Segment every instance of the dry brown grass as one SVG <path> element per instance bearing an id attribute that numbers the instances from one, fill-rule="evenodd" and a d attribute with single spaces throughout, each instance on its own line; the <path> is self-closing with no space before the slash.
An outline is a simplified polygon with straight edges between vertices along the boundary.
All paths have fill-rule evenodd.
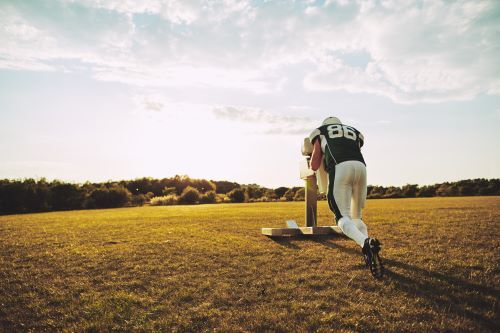
<path id="1" fill-rule="evenodd" d="M 265 331 L 288 332 L 294 331 L 467 332 L 499 332 L 499 322 L 499 244 L 500 197 L 370 200 L 364 214 L 370 233 L 381 240 L 388 274 L 382 281 L 375 280 L 363 266 L 360 251 L 352 241 L 340 238 L 308 238 L 273 240 L 260 235 L 260 227 L 284 226 L 284 220 L 292 218 L 302 221 L 303 203 L 267 203 L 133 208 L 4 216 L 0 218 L 0 331 L 85 331 L 89 332 L 112 331 Z M 324 201 L 319 206 L 321 224 L 327 224 L 332 218 Z"/>

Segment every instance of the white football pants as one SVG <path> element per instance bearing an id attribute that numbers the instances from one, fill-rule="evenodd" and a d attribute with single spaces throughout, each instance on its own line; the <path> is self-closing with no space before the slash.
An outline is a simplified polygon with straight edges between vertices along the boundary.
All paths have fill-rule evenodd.
<path id="1" fill-rule="evenodd" d="M 330 208 L 334 213 L 339 227 L 341 228 L 344 234 L 355 241 L 359 245 L 363 247 L 365 238 L 368 238 L 367 227 L 362 220 L 362 210 L 365 204 L 367 192 L 367 186 L 366 167 L 362 162 L 356 161 L 346 161 L 336 165 L 334 170 L 329 173 L 329 183 L 327 196 Z"/>

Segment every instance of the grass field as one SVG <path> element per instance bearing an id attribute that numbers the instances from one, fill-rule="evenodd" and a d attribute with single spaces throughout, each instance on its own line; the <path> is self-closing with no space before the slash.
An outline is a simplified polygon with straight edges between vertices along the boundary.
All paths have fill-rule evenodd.
<path id="1" fill-rule="evenodd" d="M 37 332 L 52 331 L 246 331 L 250 332 L 271 331 L 290 332 L 294 331 L 467 332 L 500 332 L 500 197 L 452 198 L 369 200 L 364 215 L 371 234 L 379 238 L 383 244 L 382 252 L 388 272 L 382 281 L 375 280 L 363 266 L 360 251 L 352 240 L 336 237 L 273 240 L 260 235 L 260 227 L 282 227 L 286 219 L 293 218 L 303 222 L 303 202 L 129 208 L 2 216 L 0 220 L 0 332 L 29 331 Z M 332 219 L 325 202 L 319 202 L 319 223 L 326 226 Z"/>

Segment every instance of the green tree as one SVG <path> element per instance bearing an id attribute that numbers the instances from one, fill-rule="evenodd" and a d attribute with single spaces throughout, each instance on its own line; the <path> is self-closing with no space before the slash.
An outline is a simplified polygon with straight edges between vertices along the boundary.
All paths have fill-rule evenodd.
<path id="1" fill-rule="evenodd" d="M 398 187 L 390 186 L 392 187 L 387 188 L 383 196 L 381 197 L 386 198 L 399 198 L 403 197 L 401 189 Z"/>
<path id="2" fill-rule="evenodd" d="M 247 184 L 249 185 L 244 185 L 243 188 L 245 188 L 246 191 L 249 199 L 257 199 L 263 196 L 267 189 L 256 184 Z"/>
<path id="3" fill-rule="evenodd" d="M 227 194 L 227 195 L 231 201 L 231 202 L 238 203 L 246 202 L 247 200 L 247 196 L 245 190 L 242 188 L 236 188 L 232 190 Z"/>
<path id="4" fill-rule="evenodd" d="M 195 188 L 191 186 L 187 186 L 182 192 L 179 198 L 179 203 L 186 204 L 195 204 L 199 203 L 200 199 L 200 195 L 199 191 Z"/>
<path id="5" fill-rule="evenodd" d="M 416 197 L 416 195 L 418 191 L 418 185 L 414 184 L 408 184 L 404 186 L 403 186 L 401 190 L 401 192 L 402 196 L 407 198 Z"/>
<path id="6" fill-rule="evenodd" d="M 172 194 L 176 194 L 176 188 L 174 187 L 169 187 L 165 186 L 162 192 L 163 196 L 167 196 Z"/>
<path id="7" fill-rule="evenodd" d="M 416 194 L 417 197 L 434 197 L 436 194 L 436 187 L 433 185 L 429 185 L 431 186 L 424 186 L 420 187 Z"/>
<path id="8" fill-rule="evenodd" d="M 61 183 L 57 182 L 52 185 L 50 190 L 51 194 L 51 206 L 53 210 L 71 210 L 83 208 L 85 198 L 85 194 L 78 185 L 66 183 Z"/>
<path id="9" fill-rule="evenodd" d="M 146 197 L 147 196 L 143 194 L 139 194 L 137 195 L 132 195 L 131 200 L 131 204 L 134 206 L 141 206 L 145 204 L 145 203 L 149 201 L 150 200 Z"/>
<path id="10" fill-rule="evenodd" d="M 122 186 L 114 184 L 109 188 L 103 185 L 100 187 L 95 189 L 90 193 L 88 203 L 88 208 L 113 208 L 122 207 L 130 203 L 131 197 L 131 193 L 127 189 Z"/>
<path id="11" fill-rule="evenodd" d="M 217 196 L 216 192 L 212 190 L 207 192 L 202 195 L 201 194 L 200 203 L 205 204 L 211 204 L 216 203 L 217 197 Z"/>
<path id="12" fill-rule="evenodd" d="M 279 187 L 274 190 L 274 191 L 277 198 L 280 198 L 284 196 L 284 194 L 290 189 L 287 187 Z"/>
<path id="13" fill-rule="evenodd" d="M 216 188 L 216 193 L 219 194 L 226 194 L 228 193 L 232 190 L 236 188 L 240 188 L 241 187 L 240 184 L 234 182 L 224 181 L 217 181 L 211 180 L 211 182 L 215 184 Z"/>
<path id="14" fill-rule="evenodd" d="M 304 201 L 305 199 L 305 189 L 303 188 L 301 188 L 296 191 L 294 196 L 293 199 L 295 201 Z"/>
<path id="15" fill-rule="evenodd" d="M 374 198 L 372 199 L 382 198 L 382 197 L 385 193 L 386 189 L 384 187 L 380 186 L 369 186 L 368 190 L 368 198 Z"/>
<path id="16" fill-rule="evenodd" d="M 283 196 L 286 200 L 287 201 L 292 201 L 294 197 L 294 190 L 295 189 L 291 188 L 289 189 L 285 192 Z"/>
<path id="17" fill-rule="evenodd" d="M 264 194 L 263 196 L 267 198 L 269 200 L 273 200 L 277 199 L 277 197 L 275 191 L 272 189 L 267 189 Z"/>

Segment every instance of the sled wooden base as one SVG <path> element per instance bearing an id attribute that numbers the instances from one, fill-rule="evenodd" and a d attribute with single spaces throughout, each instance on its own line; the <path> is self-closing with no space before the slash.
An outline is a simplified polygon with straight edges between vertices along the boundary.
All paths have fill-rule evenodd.
<path id="1" fill-rule="evenodd" d="M 337 226 L 318 226 L 314 227 L 309 227 L 287 228 L 262 228 L 262 234 L 267 236 L 274 237 L 292 236 L 309 235 L 343 235 L 342 230 Z"/>

